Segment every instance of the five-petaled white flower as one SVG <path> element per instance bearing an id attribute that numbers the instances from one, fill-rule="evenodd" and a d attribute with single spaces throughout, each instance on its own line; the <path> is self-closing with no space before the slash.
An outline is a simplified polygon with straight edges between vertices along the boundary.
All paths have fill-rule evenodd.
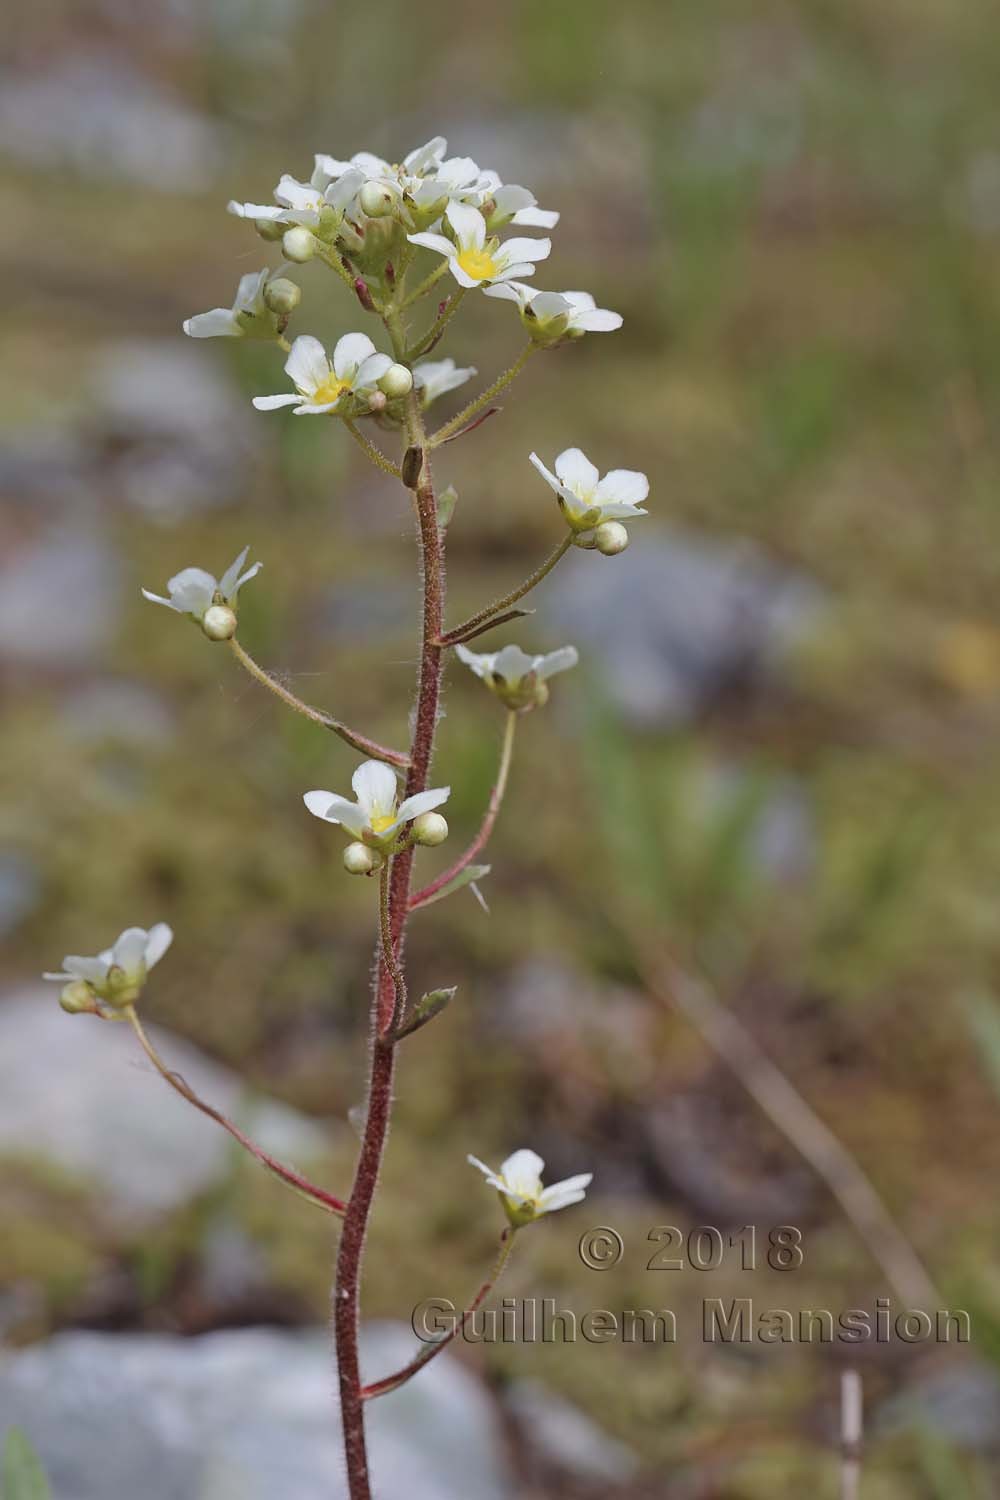
<path id="1" fill-rule="evenodd" d="M 421 360 L 414 364 L 412 372 L 414 385 L 420 392 L 421 404 L 425 408 L 441 396 L 463 385 L 477 373 L 476 367 L 459 367 L 451 357 L 439 360 Z"/>
<path id="2" fill-rule="evenodd" d="M 310 183 L 305 184 L 287 174 L 283 175 L 274 191 L 276 206 L 229 201 L 228 211 L 238 217 L 261 222 L 318 229 L 323 221 L 324 209 L 335 220 L 342 215 L 355 196 L 365 177 L 360 170 L 348 170 L 335 181 L 320 173 L 317 165 Z"/>
<path id="3" fill-rule="evenodd" d="M 519 185 L 503 184 L 498 174 L 488 169 L 483 175 L 483 186 L 479 193 L 479 202 L 474 205 L 483 209 L 490 232 L 511 223 L 516 226 L 554 228 L 561 217 L 558 211 L 546 210 L 539 207 L 533 192 Z"/>
<path id="4" fill-rule="evenodd" d="M 314 816 L 329 822 L 342 825 L 353 837 L 378 849 L 386 849 L 393 844 L 403 825 L 443 804 L 450 795 L 450 787 L 432 789 L 410 796 L 398 805 L 398 783 L 394 771 L 382 761 L 370 760 L 359 765 L 352 778 L 352 786 L 357 798 L 356 803 L 327 790 L 313 790 L 304 794 L 305 805 Z"/>
<path id="5" fill-rule="evenodd" d="M 147 600 L 161 604 L 177 612 L 189 615 L 203 625 L 208 612 L 219 605 L 233 609 L 241 586 L 258 574 L 263 565 L 258 561 L 242 572 L 250 548 L 246 546 L 219 579 L 199 567 L 188 567 L 172 577 L 167 583 L 168 597 L 159 596 L 144 588 L 140 591 Z"/>
<path id="6" fill-rule="evenodd" d="M 362 396 L 371 391 L 393 363 L 390 356 L 377 352 L 370 338 L 361 332 L 343 335 L 337 342 L 331 363 L 321 342 L 311 335 L 298 336 L 295 340 L 284 366 L 298 393 L 253 397 L 253 405 L 260 410 L 270 410 L 294 405 L 296 415 L 332 412 L 345 396 Z"/>
<path id="7" fill-rule="evenodd" d="M 487 295 L 517 303 L 523 324 L 537 342 L 554 343 L 566 337 L 579 337 L 588 332 L 613 331 L 621 327 L 623 322 L 622 315 L 607 309 L 598 308 L 592 295 L 581 291 L 566 291 L 559 293 L 539 290 L 521 282 L 507 281 L 485 289 Z"/>
<path id="8" fill-rule="evenodd" d="M 604 523 L 622 520 L 648 514 L 639 504 L 647 498 L 649 488 L 647 476 L 643 472 L 620 469 L 610 471 L 603 477 L 579 448 L 569 448 L 560 453 L 555 462 L 555 473 L 551 472 L 533 452 L 529 460 L 556 493 L 564 518 L 574 533 L 574 541 L 583 547 L 592 546 L 595 529 Z"/>
<path id="9" fill-rule="evenodd" d="M 149 931 L 135 926 L 122 932 L 111 947 L 94 956 L 66 955 L 63 960 L 63 971 L 44 973 L 44 979 L 65 984 L 63 999 L 67 1009 L 100 1011 L 95 1001 L 103 1000 L 113 1007 L 121 1007 L 133 1003 L 142 988 L 149 970 L 161 959 L 171 945 L 174 933 L 166 923 L 157 923 Z"/>
<path id="10" fill-rule="evenodd" d="M 498 1190 L 505 1211 L 512 1225 L 517 1228 L 529 1223 L 547 1213 L 554 1212 L 583 1200 L 593 1174 L 579 1174 L 543 1189 L 541 1179 L 544 1161 L 531 1149 L 520 1149 L 506 1159 L 498 1174 L 471 1154 L 466 1159 L 484 1174 L 488 1183 Z"/>
<path id="11" fill-rule="evenodd" d="M 477 654 L 459 643 L 455 648 L 457 656 L 510 708 L 521 711 L 543 705 L 549 696 L 545 679 L 578 665 L 578 651 L 571 645 L 543 655 L 529 656 L 517 645 L 509 645 L 495 653 Z"/>
<path id="12" fill-rule="evenodd" d="M 261 271 L 244 275 L 240 280 L 234 304 L 230 309 L 218 307 L 186 319 L 182 326 L 185 333 L 193 338 L 226 337 L 244 337 L 274 339 L 277 329 L 278 318 L 264 300 L 263 291 L 272 272 L 266 268 Z"/>
<path id="13" fill-rule="evenodd" d="M 454 242 L 442 234 L 427 232 L 408 235 L 409 242 L 434 250 L 447 258 L 451 273 L 463 288 L 483 286 L 534 273 L 536 261 L 548 258 L 552 242 L 548 239 L 515 238 L 502 243 L 494 237 L 487 239 L 487 222 L 479 210 L 467 204 L 451 200 L 444 215 L 455 236 Z"/>

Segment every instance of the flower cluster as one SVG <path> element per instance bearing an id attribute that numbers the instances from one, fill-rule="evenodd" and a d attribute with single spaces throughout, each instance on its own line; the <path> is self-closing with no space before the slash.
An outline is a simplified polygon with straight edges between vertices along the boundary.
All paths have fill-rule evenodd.
<path id="1" fill-rule="evenodd" d="M 348 845 L 344 857 L 345 868 L 351 873 L 371 874 L 380 868 L 386 856 L 399 846 L 401 834 L 408 823 L 413 841 L 431 845 L 443 842 L 448 830 L 445 819 L 432 811 L 448 800 L 450 787 L 431 789 L 411 796 L 399 803 L 397 778 L 391 768 L 382 762 L 369 759 L 357 769 L 351 779 L 356 802 L 323 789 L 306 792 L 303 799 L 308 810 L 318 818 L 344 827 L 357 841 Z"/>

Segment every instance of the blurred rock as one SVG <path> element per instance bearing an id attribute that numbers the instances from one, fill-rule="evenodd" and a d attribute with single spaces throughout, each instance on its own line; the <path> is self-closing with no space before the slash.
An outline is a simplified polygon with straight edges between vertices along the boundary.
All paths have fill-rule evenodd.
<path id="1" fill-rule="evenodd" d="M 687 723 L 728 692 L 778 673 L 785 656 L 803 641 L 818 618 L 823 596 L 818 586 L 803 575 L 778 567 L 750 545 L 728 545 L 645 528 L 640 539 L 638 522 L 634 547 L 612 560 L 572 553 L 557 573 L 542 606 L 554 634 L 575 642 L 584 658 L 600 670 L 606 692 L 631 726 L 651 729 L 668 728 Z"/>
<path id="2" fill-rule="evenodd" d="M 39 868 L 28 856 L 16 850 L 0 849 L 0 937 L 7 935 L 37 906 L 40 897 L 42 880 Z"/>
<path id="3" fill-rule="evenodd" d="M 227 1176 L 235 1147 L 225 1132 L 180 1099 L 155 1073 L 142 1054 L 128 1027 L 101 1022 L 89 1016 L 69 1017 L 59 1010 L 56 985 L 45 985 L 0 999 L 0 1153 L 43 1156 L 100 1190 L 102 1210 L 131 1230 L 179 1207 Z M 235 1120 L 271 1153 L 292 1163 L 321 1158 L 328 1143 L 325 1130 L 284 1105 L 250 1097 L 240 1079 L 180 1039 L 153 1027 L 149 1031 L 166 1062 L 185 1077 L 198 1094 Z"/>
<path id="4" fill-rule="evenodd" d="M 138 70 L 124 54 L 93 50 L 52 60 L 42 72 L 26 68 L 5 71 L 0 89 L 0 141 L 6 154 L 27 166 L 73 170 L 88 176 L 118 178 L 139 185 L 146 191 L 191 193 L 210 184 L 222 158 L 218 127 L 171 97 L 156 78 Z"/>
<path id="5" fill-rule="evenodd" d="M 90 744 L 113 741 L 141 746 L 166 744 L 173 737 L 174 721 L 170 708 L 164 699 L 140 683 L 107 678 L 86 683 L 65 695 L 61 704 L 61 718 L 64 729 L 74 741 Z"/>
<path id="6" fill-rule="evenodd" d="M 250 404 L 235 392 L 218 364 L 182 337 L 166 341 L 130 341 L 103 348 L 92 367 L 92 395 L 97 407 L 97 436 L 105 451 L 102 458 L 105 487 L 117 488 L 123 500 L 154 519 L 171 522 L 230 500 L 244 490 L 255 443 Z"/>
<path id="7" fill-rule="evenodd" d="M 120 595 L 120 564 L 99 529 L 66 524 L 10 550 L 0 571 L 0 658 L 19 665 L 71 667 L 85 665 L 101 654 L 117 624 Z"/>
<path id="8" fill-rule="evenodd" d="M 959 1447 L 1000 1452 L 1000 1378 L 994 1368 L 984 1360 L 969 1355 L 960 1362 L 956 1360 L 934 1366 L 909 1384 L 905 1390 L 890 1398 L 875 1415 L 873 1426 L 880 1432 L 923 1431 L 929 1429 Z"/>
<path id="9" fill-rule="evenodd" d="M 622 1484 L 631 1479 L 640 1464 L 637 1457 L 624 1445 L 611 1438 L 570 1402 L 533 1380 L 516 1381 L 505 1394 L 505 1404 L 538 1458 L 568 1475 L 595 1484 Z"/>
<path id="10" fill-rule="evenodd" d="M 335 1409 L 335 1378 L 326 1334 L 247 1330 L 186 1339 L 73 1333 L 0 1359 L 0 1408 L 6 1421 L 22 1425 L 38 1450 L 60 1500 L 109 1500 L 140 1495 L 146 1500 L 331 1500 L 347 1496 Z M 491 1403 L 475 1377 L 447 1352 L 403 1388 L 371 1405 L 368 1420 L 375 1485 L 381 1500 L 501 1500 L 513 1492 L 513 1476 L 506 1470 Z M 404 1325 L 376 1324 L 363 1331 L 365 1373 L 375 1378 L 412 1358 L 415 1338 Z"/>

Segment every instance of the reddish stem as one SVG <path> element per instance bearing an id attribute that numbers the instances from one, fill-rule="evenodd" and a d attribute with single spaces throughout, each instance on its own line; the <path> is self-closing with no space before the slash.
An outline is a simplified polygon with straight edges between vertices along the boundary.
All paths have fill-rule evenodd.
<path id="1" fill-rule="evenodd" d="M 372 996 L 371 1068 L 366 1123 L 353 1186 L 346 1212 L 337 1260 L 333 1316 L 348 1483 L 351 1500 L 371 1500 L 358 1343 L 360 1274 L 366 1233 L 391 1112 L 395 1041 L 391 1035 L 397 990 L 380 945 Z M 444 554 L 430 469 L 425 453 L 414 491 L 423 577 L 422 641 L 416 707 L 405 793 L 406 797 L 426 789 L 437 725 L 442 669 L 441 635 L 444 604 Z M 393 859 L 389 880 L 389 927 L 396 960 L 400 959 L 408 912 L 413 856 L 412 844 Z M 424 430 L 413 392 L 408 399 L 408 439 L 411 446 L 424 448 Z"/>

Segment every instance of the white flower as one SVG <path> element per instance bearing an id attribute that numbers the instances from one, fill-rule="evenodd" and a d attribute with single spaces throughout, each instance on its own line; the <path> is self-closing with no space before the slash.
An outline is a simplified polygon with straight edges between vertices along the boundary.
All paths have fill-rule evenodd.
<path id="1" fill-rule="evenodd" d="M 597 308 L 592 294 L 580 291 L 567 291 L 560 293 L 541 291 L 518 281 L 507 281 L 485 289 L 487 295 L 517 302 L 523 324 L 536 340 L 543 343 L 553 343 L 565 337 L 578 337 L 588 332 L 611 331 L 621 328 L 623 321 L 621 315 L 610 310 Z"/>
<path id="2" fill-rule="evenodd" d="M 309 335 L 299 336 L 295 340 L 284 366 L 298 393 L 253 397 L 253 404 L 259 411 L 294 405 L 296 415 L 326 413 L 334 410 L 345 395 L 362 395 L 372 389 L 393 363 L 389 355 L 377 353 L 371 339 L 361 333 L 343 335 L 335 346 L 332 364 L 319 340 Z"/>
<path id="3" fill-rule="evenodd" d="M 342 826 L 356 838 L 382 849 L 391 845 L 404 824 L 444 803 L 450 794 L 450 787 L 431 789 L 407 798 L 397 806 L 398 786 L 396 775 L 387 764 L 370 759 L 358 767 L 351 779 L 357 802 L 324 790 L 313 790 L 304 794 L 305 805 L 314 816 Z"/>
<path id="4" fill-rule="evenodd" d="M 551 228 L 556 226 L 560 217 L 559 212 L 540 208 L 534 195 L 527 189 L 518 185 L 504 185 L 496 172 L 489 171 L 484 174 L 486 181 L 477 206 L 485 211 L 488 229 L 495 230 L 509 223 L 517 226 Z"/>
<path id="5" fill-rule="evenodd" d="M 364 179 L 361 171 L 347 170 L 335 183 L 321 177 L 314 171 L 312 181 L 307 185 L 287 174 L 283 175 L 274 191 L 277 206 L 229 201 L 228 212 L 244 219 L 316 229 L 320 227 L 325 208 L 330 210 L 334 218 L 341 215 L 354 198 Z"/>
<path id="6" fill-rule="evenodd" d="M 592 1181 L 592 1173 L 580 1174 L 543 1189 L 541 1179 L 544 1162 L 536 1153 L 528 1149 L 520 1149 L 506 1159 L 498 1174 L 471 1154 L 466 1159 L 484 1174 L 488 1183 L 499 1192 L 504 1209 L 513 1226 L 520 1227 L 547 1213 L 554 1212 L 583 1200 L 586 1189 Z"/>
<path id="7" fill-rule="evenodd" d="M 574 542 L 583 546 L 593 545 L 593 533 L 604 522 L 622 520 L 648 514 L 639 504 L 647 498 L 649 488 L 647 476 L 641 472 L 621 469 L 609 471 L 602 479 L 597 469 L 579 448 L 568 448 L 556 458 L 554 475 L 533 452 L 529 460 L 555 492 L 565 519 L 574 533 Z"/>
<path id="8" fill-rule="evenodd" d="M 439 360 L 420 360 L 412 368 L 414 386 L 421 391 L 421 406 L 426 407 L 443 395 L 463 385 L 477 373 L 476 367 L 458 367 L 452 357 Z"/>
<path id="9" fill-rule="evenodd" d="M 244 572 L 243 567 L 250 549 L 246 546 L 219 579 L 199 567 L 190 567 L 173 576 L 167 583 L 168 597 L 159 596 L 144 588 L 140 591 L 147 600 L 161 604 L 182 614 L 188 614 L 201 623 L 209 610 L 215 605 L 222 604 L 231 608 L 235 605 L 240 588 L 260 571 L 263 563 L 257 562 Z"/>
<path id="10" fill-rule="evenodd" d="M 575 647 L 568 646 L 544 655 L 529 656 L 516 645 L 508 645 L 496 653 L 478 654 L 459 644 L 454 647 L 458 656 L 509 708 L 518 710 L 543 705 L 549 694 L 544 684 L 547 678 L 576 666 L 579 658 Z"/>
<path id="11" fill-rule="evenodd" d="M 487 239 L 486 221 L 479 210 L 467 204 L 450 201 L 444 215 L 455 234 L 455 242 L 438 233 L 427 232 L 408 235 L 410 242 L 436 251 L 446 257 L 452 274 L 462 287 L 470 288 L 534 273 L 536 261 L 547 258 L 551 249 L 550 239 L 514 239 L 501 243 L 494 238 Z"/>
<path id="12" fill-rule="evenodd" d="M 133 1002 L 141 989 L 149 971 L 163 956 L 171 945 L 174 933 L 166 923 L 157 923 L 149 931 L 135 926 L 122 932 L 111 947 L 92 957 L 70 955 L 64 956 L 62 972 L 43 974 L 45 979 L 75 987 L 77 993 L 86 992 L 93 998 L 105 1000 L 113 1006 L 123 1006 Z M 79 1004 L 67 1008 L 87 1008 Z"/>
<path id="13" fill-rule="evenodd" d="M 231 309 L 216 308 L 186 319 L 182 326 L 185 333 L 193 338 L 228 337 L 274 338 L 277 330 L 277 317 L 264 301 L 263 291 L 272 273 L 267 267 L 260 271 L 244 275 L 239 283 L 235 300 Z"/>

